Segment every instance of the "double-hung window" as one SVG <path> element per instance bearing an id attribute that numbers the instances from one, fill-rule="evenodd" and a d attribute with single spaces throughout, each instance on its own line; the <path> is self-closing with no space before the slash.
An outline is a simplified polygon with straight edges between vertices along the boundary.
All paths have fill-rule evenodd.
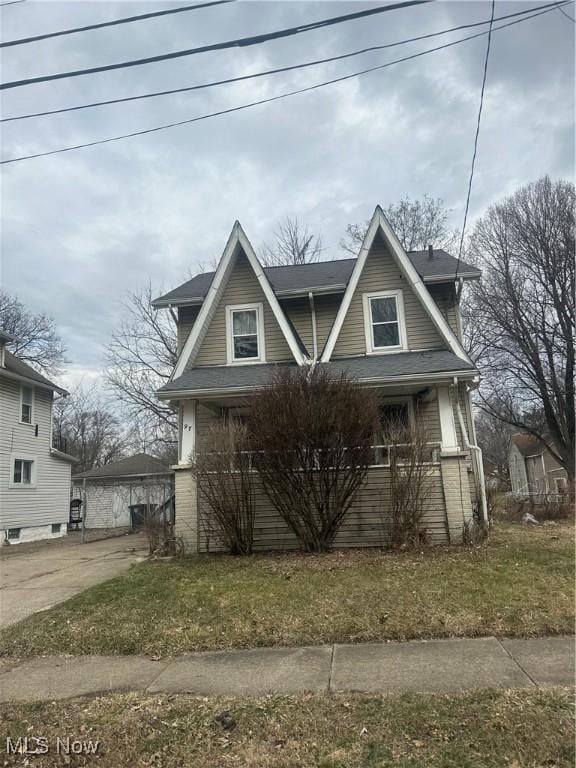
<path id="1" fill-rule="evenodd" d="M 33 485 L 33 460 L 18 459 L 14 459 L 13 478 L 13 485 Z"/>
<path id="2" fill-rule="evenodd" d="M 34 392 L 32 387 L 27 385 L 21 384 L 21 415 L 20 419 L 22 423 L 32 424 L 33 416 L 33 402 Z"/>
<path id="3" fill-rule="evenodd" d="M 402 296 L 401 291 L 391 291 L 375 294 L 364 294 L 364 313 L 367 353 L 373 353 L 395 351 L 400 351 L 406 348 Z"/>
<path id="4" fill-rule="evenodd" d="M 264 360 L 263 315 L 263 309 L 261 303 L 251 305 L 240 305 L 227 307 L 227 346 L 229 363 L 239 363 L 260 362 Z"/>

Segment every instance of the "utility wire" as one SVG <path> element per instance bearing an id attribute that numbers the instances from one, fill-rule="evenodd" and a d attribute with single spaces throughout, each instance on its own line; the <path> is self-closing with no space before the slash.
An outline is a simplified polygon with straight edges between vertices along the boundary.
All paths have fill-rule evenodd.
<path id="1" fill-rule="evenodd" d="M 257 45 L 272 40 L 280 39 L 330 26 L 416 5 L 432 2 L 432 0 L 403 0 L 396 3 L 339 16 L 259 35 L 241 38 L 194 48 L 176 51 L 149 57 L 95 67 L 18 80 L 0 84 L 0 90 L 14 88 L 32 84 L 87 75 L 126 68 L 220 50 Z"/>
<path id="2" fill-rule="evenodd" d="M 241 111 L 253 107 L 273 102 L 303 93 L 309 92 L 372 72 L 384 69 L 399 63 L 415 59 L 468 41 L 489 34 L 489 31 L 483 31 L 470 36 L 373 67 L 299 89 L 249 103 L 192 118 L 187 119 L 129 133 L 48 151 L 7 159 L 0 161 L 0 165 L 3 165 L 86 148 L 157 132 L 167 129 Z M 554 10 L 552 7 L 529 16 L 523 17 L 494 28 L 492 31 L 497 31 L 545 14 Z"/>
<path id="3" fill-rule="evenodd" d="M 2 42 L 0 42 L 0 48 L 3 48 L 27 44 L 57 37 L 104 28 L 119 25 L 136 22 L 153 18 L 205 8 L 235 2 L 235 0 L 214 0 L 201 4 L 190 5 L 123 18 L 105 22 L 48 33 Z M 25 0 L 12 0 L 12 2 L 22 2 Z"/>
<path id="4" fill-rule="evenodd" d="M 491 20 L 488 32 L 487 44 L 485 57 L 482 83 L 480 97 L 480 101 L 478 113 L 470 175 L 469 179 L 464 217 L 459 247 L 457 263 L 455 273 L 455 281 L 457 280 L 463 246 L 468 214 L 475 167 L 483 106 L 485 90 L 493 27 L 493 23 L 495 8 L 495 0 L 492 0 L 491 7 Z"/>
<path id="5" fill-rule="evenodd" d="M 576 23 L 576 19 L 568 14 L 562 7 L 560 4 L 557 4 L 557 7 L 561 12 L 564 16 L 574 23 Z"/>
<path id="6" fill-rule="evenodd" d="M 14 4 L 18 4 L 27 1 L 25 0 L 7 0 L 9 1 L 0 3 L 0 7 L 2 7 Z"/>
<path id="7" fill-rule="evenodd" d="M 321 64 L 329 63 L 353 57 L 447 34 L 457 31 L 489 24 L 491 20 L 486 20 L 469 24 L 465 24 L 439 31 L 387 44 L 370 47 L 344 54 L 331 57 L 245 75 L 191 86 L 152 92 L 131 96 L 88 103 L 40 112 L 30 113 L 11 117 L 1 118 L 0 123 L 9 122 L 64 113 L 110 105 L 205 89 L 244 81 L 276 74 L 307 68 Z M 559 7 L 556 1 L 555 2 L 498 17 L 494 21 L 499 21 L 533 13 L 539 10 Z"/>

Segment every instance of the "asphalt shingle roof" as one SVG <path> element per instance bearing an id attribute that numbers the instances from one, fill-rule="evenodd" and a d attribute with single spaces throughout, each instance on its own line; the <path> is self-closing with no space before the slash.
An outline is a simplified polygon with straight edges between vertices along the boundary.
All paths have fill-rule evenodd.
<path id="1" fill-rule="evenodd" d="M 7 350 L 5 350 L 5 370 L 27 379 L 40 383 L 57 391 L 64 392 L 66 391 L 49 380 L 29 365 L 15 356 Z M 2 370 L 0 367 L 0 374 Z"/>
<path id="2" fill-rule="evenodd" d="M 348 283 L 357 258 L 303 264 L 264 268 L 265 273 L 275 293 L 280 296 L 287 292 L 306 292 L 313 289 L 326 289 L 330 287 L 339 287 L 342 291 Z M 458 260 L 442 249 L 433 250 L 433 258 L 429 257 L 428 251 L 419 251 L 409 252 L 408 257 L 424 281 L 439 278 L 454 279 Z M 201 302 L 207 293 L 215 273 L 208 272 L 196 276 L 153 302 L 156 307 L 195 301 Z M 480 276 L 480 271 L 475 267 L 461 261 L 457 271 L 459 275 Z"/>
<path id="3" fill-rule="evenodd" d="M 145 453 L 141 453 L 115 462 L 109 463 L 100 467 L 75 475 L 73 479 L 119 478 L 131 476 L 139 476 L 165 474 L 173 473 L 169 466 L 158 459 Z"/>
<path id="4" fill-rule="evenodd" d="M 426 352 L 407 352 L 385 355 L 365 356 L 335 360 L 325 364 L 336 374 L 345 373 L 349 376 L 360 380 L 373 378 L 390 379 L 401 376 L 457 371 L 468 372 L 476 372 L 474 366 L 464 361 L 453 353 L 445 350 L 437 350 Z M 193 368 L 185 372 L 179 377 L 161 388 L 158 392 L 167 393 L 183 391 L 214 390 L 255 387 L 263 386 L 269 383 L 273 374 L 279 368 L 278 364 L 241 365 Z M 294 368 L 296 363 L 287 363 L 280 366 Z"/>
<path id="5" fill-rule="evenodd" d="M 535 436 L 530 434 L 518 433 L 511 436 L 512 442 L 520 451 L 524 457 L 529 456 L 541 455 L 546 449 L 544 443 Z"/>

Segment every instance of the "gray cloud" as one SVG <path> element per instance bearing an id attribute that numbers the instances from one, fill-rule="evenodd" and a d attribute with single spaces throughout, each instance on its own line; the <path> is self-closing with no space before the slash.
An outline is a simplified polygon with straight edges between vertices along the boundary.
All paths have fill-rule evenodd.
<path id="1" fill-rule="evenodd" d="M 68 346 L 72 372 L 89 376 L 100 367 L 107 338 L 121 316 L 126 293 L 151 279 L 160 288 L 177 286 L 201 262 L 220 254 L 234 219 L 240 219 L 257 248 L 285 215 L 296 215 L 324 236 L 327 257 L 339 255 L 338 242 L 347 223 L 367 218 L 376 204 L 425 193 L 442 197 L 451 208 L 454 227 L 460 225 L 470 163 L 486 39 L 480 39 L 335 86 L 233 115 L 127 141 L 4 167 L 2 198 L 2 282 L 33 308 L 54 314 Z M 574 26 L 559 11 L 494 34 L 471 215 L 474 219 L 492 202 L 542 174 L 571 177 L 574 163 Z M 4 115 L 196 83 L 335 54 L 488 18 L 489 2 L 444 2 L 402 11 L 240 51 L 231 51 L 5 92 L 1 98 Z M 365 2 L 241 2 L 230 6 L 4 50 L 2 57 L 3 80 L 93 65 L 265 31 L 368 6 Z M 186 118 L 304 86 L 393 59 L 439 43 L 429 41 L 285 75 L 188 94 L 3 125 L 3 153 L 6 157 L 75 143 Z M 72 2 L 30 3 L 6 7 L 2 13 L 4 39 L 150 10 L 148 3 Z M 529 3 L 503 2 L 496 5 L 498 15 L 529 7 Z"/>

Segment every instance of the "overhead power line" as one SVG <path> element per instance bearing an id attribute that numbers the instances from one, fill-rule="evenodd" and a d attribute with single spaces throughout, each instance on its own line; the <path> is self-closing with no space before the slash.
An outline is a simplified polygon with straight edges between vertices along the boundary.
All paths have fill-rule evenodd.
<path id="1" fill-rule="evenodd" d="M 113 142 L 148 134 L 237 112 L 257 106 L 277 101 L 300 94 L 313 91 L 330 85 L 346 81 L 371 72 L 382 70 L 399 63 L 411 60 L 487 35 L 489 31 L 483 31 L 476 34 L 407 56 L 393 61 L 299 89 L 249 103 L 229 108 L 212 113 L 115 136 L 53 150 L 21 156 L 0 161 L 0 165 L 8 164 L 58 154 Z M 553 7 L 509 22 L 492 29 L 493 32 L 521 23 L 553 11 Z"/>
<path id="2" fill-rule="evenodd" d="M 369 9 L 271 32 L 183 50 L 176 51 L 149 57 L 95 67 L 18 80 L 0 84 L 0 90 L 15 88 L 38 83 L 81 76 L 126 68 L 210 52 L 256 45 L 272 40 L 280 39 L 342 23 L 372 16 L 378 14 L 432 2 L 432 0 L 402 0 L 401 2 Z"/>
<path id="3" fill-rule="evenodd" d="M 488 34 L 486 50 L 484 62 L 483 76 L 480 95 L 480 100 L 474 141 L 474 145 L 471 166 L 462 230 L 459 247 L 457 263 L 455 273 L 455 280 L 457 280 L 464 240 L 470 201 L 472 187 L 474 175 L 480 129 L 484 98 L 491 44 L 495 6 L 495 0 L 492 0 L 491 7 L 491 19 Z"/>
<path id="4" fill-rule="evenodd" d="M 576 19 L 568 14 L 562 7 L 561 3 L 557 3 L 557 7 L 560 12 L 567 18 L 574 23 L 576 23 Z"/>
<path id="5" fill-rule="evenodd" d="M 8 0 L 8 1 L 0 3 L 0 7 L 8 6 L 9 5 L 18 4 L 24 2 L 26 2 L 26 0 Z"/>
<path id="6" fill-rule="evenodd" d="M 311 67 L 342 60 L 364 54 L 383 50 L 447 34 L 465 29 L 478 27 L 490 23 L 489 18 L 483 21 L 456 26 L 443 30 L 386 44 L 365 48 L 344 54 L 250 74 L 191 86 L 145 93 L 137 95 L 88 103 L 50 110 L 9 117 L 1 118 L 0 123 L 9 122 L 53 115 L 111 105 L 199 90 L 230 84 Z M 540 10 L 554 7 L 558 8 L 558 2 L 554 2 L 498 17 L 494 21 L 499 21 L 530 14 Z"/>
<path id="7" fill-rule="evenodd" d="M 36 42 L 67 35 L 94 30 L 130 23 L 141 21 L 153 18 L 196 10 L 234 2 L 237 0 L 213 0 L 210 2 L 180 7 L 133 16 L 90 25 L 52 32 L 8 41 L 0 42 L 0 48 L 12 47 Z M 25 0 L 12 0 L 12 2 L 22 2 Z"/>

